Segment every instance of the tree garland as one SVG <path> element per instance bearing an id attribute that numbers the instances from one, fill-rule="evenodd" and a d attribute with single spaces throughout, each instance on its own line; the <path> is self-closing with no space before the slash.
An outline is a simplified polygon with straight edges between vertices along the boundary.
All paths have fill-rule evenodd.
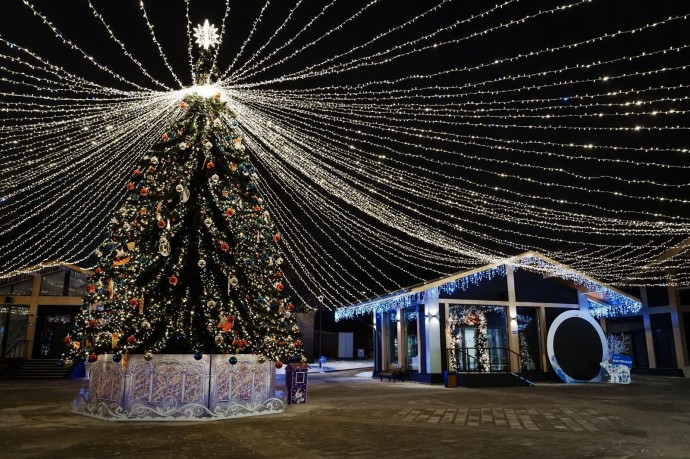
<path id="1" fill-rule="evenodd" d="M 457 345 L 457 338 L 461 326 L 470 326 L 474 327 L 475 335 L 476 362 L 476 371 L 481 372 L 490 372 L 490 359 L 487 347 L 487 320 L 485 314 L 485 310 L 471 306 L 469 307 L 453 308 L 450 313 L 449 318 L 449 332 L 451 349 L 456 349 Z M 458 357 L 454 352 L 450 352 L 450 372 L 458 371 Z"/>

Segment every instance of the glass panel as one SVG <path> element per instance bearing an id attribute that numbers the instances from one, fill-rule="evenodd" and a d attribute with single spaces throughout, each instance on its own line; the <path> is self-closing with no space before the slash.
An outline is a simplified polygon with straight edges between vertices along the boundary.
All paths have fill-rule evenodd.
<path id="1" fill-rule="evenodd" d="M 41 282 L 41 295 L 58 296 L 62 296 L 64 291 L 64 287 L 65 271 L 60 271 L 55 273 L 43 275 Z"/>
<path id="2" fill-rule="evenodd" d="M 449 340 L 451 351 L 451 358 L 450 367 L 451 371 L 477 371 L 481 372 L 500 371 L 506 371 L 509 367 L 506 308 L 499 306 L 457 305 L 449 308 Z"/>
<path id="3" fill-rule="evenodd" d="M 631 348 L 630 351 L 633 358 L 633 367 L 640 368 L 648 368 L 649 364 L 644 326 L 642 317 L 632 317 L 610 318 L 606 320 L 607 331 L 609 335 L 614 334 L 629 338 Z"/>
<path id="4" fill-rule="evenodd" d="M 3 354 L 14 347 L 17 342 L 26 339 L 26 331 L 29 313 L 29 307 L 24 305 L 0 306 L 0 347 L 5 341 L 5 335 L 7 335 L 7 348 L 1 350 L 0 354 Z M 8 318 L 8 310 L 10 314 Z"/>
<path id="5" fill-rule="evenodd" d="M 86 292 L 85 290 L 85 286 L 88 282 L 88 276 L 78 272 L 70 271 L 69 274 L 70 275 L 68 296 L 78 296 L 80 297 L 85 296 Z"/>
<path id="6" fill-rule="evenodd" d="M 406 370 L 419 371 L 418 328 L 418 312 L 417 307 L 403 309 L 404 319 L 405 319 L 403 329 L 405 337 Z"/>
<path id="7" fill-rule="evenodd" d="M 523 371 L 541 371 L 541 340 L 539 322 L 539 308 L 531 307 L 517 307 L 517 317 L 516 317 L 518 329 L 519 353 Z"/>
<path id="8" fill-rule="evenodd" d="M 668 313 L 650 315 L 650 319 L 656 359 L 656 368 L 677 368 L 676 360 L 675 345 L 671 317 L 672 316 Z"/>
<path id="9" fill-rule="evenodd" d="M 33 280 L 32 278 L 21 281 L 4 285 L 0 289 L 0 295 L 6 296 L 11 295 L 24 295 L 29 296 L 32 294 Z"/>
<path id="10" fill-rule="evenodd" d="M 397 329 L 397 325 L 398 321 L 397 312 L 394 311 L 385 313 L 384 316 L 386 324 L 386 352 L 387 364 L 394 363 L 398 363 L 398 352 Z"/>

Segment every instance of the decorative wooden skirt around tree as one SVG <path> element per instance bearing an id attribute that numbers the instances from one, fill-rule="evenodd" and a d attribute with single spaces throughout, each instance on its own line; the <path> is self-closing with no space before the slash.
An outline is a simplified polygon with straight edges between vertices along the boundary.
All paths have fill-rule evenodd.
<path id="1" fill-rule="evenodd" d="M 83 415 L 110 421 L 207 421 L 259 415 L 281 413 L 285 406 L 285 391 L 276 391 L 274 363 L 253 355 L 235 355 L 237 360 L 235 364 L 228 363 L 231 355 L 205 355 L 198 361 L 193 355 L 155 354 L 149 362 L 141 355 L 129 355 L 127 361 L 115 363 L 110 355 L 102 355 L 96 363 L 86 365 L 90 376 L 88 388 L 82 389 L 72 404 L 72 412 Z"/>

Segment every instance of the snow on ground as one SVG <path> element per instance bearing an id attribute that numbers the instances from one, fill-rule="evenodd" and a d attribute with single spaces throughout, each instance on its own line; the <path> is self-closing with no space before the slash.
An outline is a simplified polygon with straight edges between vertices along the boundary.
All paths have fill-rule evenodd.
<path id="1" fill-rule="evenodd" d="M 341 361 L 325 362 L 322 367 L 318 362 L 314 363 L 309 363 L 310 367 L 309 373 L 316 373 L 329 372 L 362 368 L 371 368 L 375 366 L 373 360 L 350 360 L 348 361 Z M 285 375 L 285 367 L 276 370 L 276 375 Z M 363 372 L 369 375 L 365 377 L 371 377 L 372 372 Z M 358 378 L 359 375 L 364 373 L 357 374 Z"/>

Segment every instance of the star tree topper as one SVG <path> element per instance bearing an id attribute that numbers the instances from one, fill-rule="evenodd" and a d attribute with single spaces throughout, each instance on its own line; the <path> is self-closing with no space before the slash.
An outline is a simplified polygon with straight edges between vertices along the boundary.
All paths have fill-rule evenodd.
<path id="1" fill-rule="evenodd" d="M 197 44 L 204 47 L 204 49 L 208 49 L 219 44 L 220 43 L 219 38 L 217 27 L 210 25 L 208 20 L 205 21 L 203 26 L 199 25 L 194 29 L 194 35 Z"/>

